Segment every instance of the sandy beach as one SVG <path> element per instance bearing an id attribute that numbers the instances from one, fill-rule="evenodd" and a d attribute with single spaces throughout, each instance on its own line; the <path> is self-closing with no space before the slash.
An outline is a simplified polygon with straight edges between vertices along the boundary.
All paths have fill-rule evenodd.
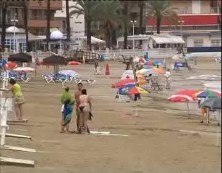
<path id="1" fill-rule="evenodd" d="M 220 173 L 221 167 L 221 147 L 216 146 L 216 140 L 218 127 L 216 121 L 213 119 L 209 125 L 199 123 L 197 104 L 190 104 L 191 111 L 191 115 L 187 115 L 186 103 L 171 103 L 166 99 L 172 94 L 181 89 L 203 89 L 206 82 L 213 81 L 221 81 L 221 64 L 217 64 L 213 58 L 199 58 L 195 67 L 191 72 L 186 69 L 176 72 L 172 70 L 172 89 L 158 92 L 152 92 L 148 95 L 142 96 L 142 100 L 138 104 L 138 116 L 134 116 L 136 103 L 122 103 L 115 99 L 116 89 L 111 88 L 111 84 L 119 80 L 126 66 L 119 62 L 108 62 L 111 74 L 109 80 L 103 75 L 93 75 L 93 65 L 89 65 L 85 64 L 71 67 L 61 65 L 60 69 L 72 69 L 79 73 L 86 79 L 97 79 L 93 85 L 84 84 L 84 86 L 93 100 L 93 109 L 94 119 L 89 124 L 91 130 L 107 132 L 121 135 L 96 135 L 60 134 L 60 97 L 63 90 L 61 83 L 49 84 L 42 80 L 41 75 L 53 71 L 52 67 L 48 68 L 44 66 L 38 67 L 37 73 L 37 77 L 33 77 L 29 83 L 21 83 L 26 100 L 26 104 L 24 106 L 25 116 L 28 120 L 28 124 L 9 124 L 10 127 L 9 132 L 18 134 L 29 135 L 34 139 L 31 141 L 24 139 L 6 138 L 7 145 L 33 148 L 38 151 L 35 153 L 29 153 L 1 150 L 1 155 L 5 157 L 10 157 L 24 159 L 33 159 L 35 162 L 35 168 L 29 168 L 0 165 L 1 173 L 115 173 Z M 211 79 L 200 79 L 199 75 L 216 75 L 216 77 Z M 75 120 L 76 116 L 74 116 L 70 126 L 70 130 L 76 130 Z M 77 87 L 74 82 L 69 85 L 73 95 Z M 106 62 L 101 62 L 101 66 L 104 68 Z M 189 79 L 189 77 L 197 76 L 193 79 Z"/>

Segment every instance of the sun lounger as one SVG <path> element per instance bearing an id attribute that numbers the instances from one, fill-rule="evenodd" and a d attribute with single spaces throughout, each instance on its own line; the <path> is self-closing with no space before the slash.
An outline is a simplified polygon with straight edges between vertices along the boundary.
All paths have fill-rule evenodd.
<path id="1" fill-rule="evenodd" d="M 20 80 L 26 83 L 30 81 L 31 77 L 28 77 L 24 78 L 26 77 L 21 77 Z"/>
<path id="2" fill-rule="evenodd" d="M 164 86 L 164 85 L 159 84 L 157 80 L 152 79 L 150 80 L 151 84 L 151 88 L 149 89 L 156 91 L 162 91 Z"/>
<path id="3" fill-rule="evenodd" d="M 34 167 L 34 161 L 30 160 L 16 159 L 12 158 L 0 157 L 0 163 L 3 165 L 8 165 L 21 166 L 30 167 Z"/>
<path id="4" fill-rule="evenodd" d="M 81 83 L 93 84 L 97 81 L 96 80 L 86 79 L 75 79 L 75 82 L 78 83 L 76 84 Z"/>

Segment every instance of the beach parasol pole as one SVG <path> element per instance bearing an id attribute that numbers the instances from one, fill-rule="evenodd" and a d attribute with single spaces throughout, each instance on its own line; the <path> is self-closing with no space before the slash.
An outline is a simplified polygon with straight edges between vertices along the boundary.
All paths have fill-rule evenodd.
<path id="1" fill-rule="evenodd" d="M 189 107 L 189 102 L 187 100 L 186 104 L 187 102 L 187 108 L 188 116 L 190 114 Z"/>
<path id="2" fill-rule="evenodd" d="M 218 117 L 219 120 L 217 130 L 217 146 L 219 146 L 219 142 L 220 140 L 219 139 L 221 134 L 220 130 L 221 120 L 221 110 L 219 110 L 219 119 Z"/>
<path id="3" fill-rule="evenodd" d="M 136 116 L 138 116 L 138 104 L 136 99 L 135 103 L 136 102 L 135 115 Z"/>

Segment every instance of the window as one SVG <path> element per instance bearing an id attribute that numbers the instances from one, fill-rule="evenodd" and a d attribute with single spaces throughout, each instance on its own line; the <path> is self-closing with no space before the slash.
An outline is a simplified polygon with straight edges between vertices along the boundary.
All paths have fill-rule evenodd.
<path id="1" fill-rule="evenodd" d="M 198 39 L 194 40 L 194 47 L 202 47 L 203 45 L 203 39 Z"/>
<path id="2" fill-rule="evenodd" d="M 211 46 L 220 46 L 221 44 L 221 43 L 220 39 L 212 39 L 211 42 Z"/>

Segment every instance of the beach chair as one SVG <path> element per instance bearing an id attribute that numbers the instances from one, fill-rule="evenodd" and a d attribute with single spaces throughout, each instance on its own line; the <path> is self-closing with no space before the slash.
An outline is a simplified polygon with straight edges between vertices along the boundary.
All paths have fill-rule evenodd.
<path id="1" fill-rule="evenodd" d="M 31 77 L 27 76 L 25 77 L 21 77 L 20 79 L 21 81 L 26 83 L 30 81 Z"/>
<path id="2" fill-rule="evenodd" d="M 42 78 L 48 83 L 53 83 L 51 82 L 55 83 L 54 77 L 49 75 L 42 75 Z"/>
<path id="3" fill-rule="evenodd" d="M 75 79 L 75 82 L 78 83 L 76 84 L 81 83 L 93 84 L 97 81 L 96 80 L 90 79 Z"/>
<path id="4" fill-rule="evenodd" d="M 153 78 L 149 81 L 151 82 L 151 86 L 150 89 L 154 91 L 162 91 L 164 86 L 164 85 L 159 84 L 158 80 Z"/>

